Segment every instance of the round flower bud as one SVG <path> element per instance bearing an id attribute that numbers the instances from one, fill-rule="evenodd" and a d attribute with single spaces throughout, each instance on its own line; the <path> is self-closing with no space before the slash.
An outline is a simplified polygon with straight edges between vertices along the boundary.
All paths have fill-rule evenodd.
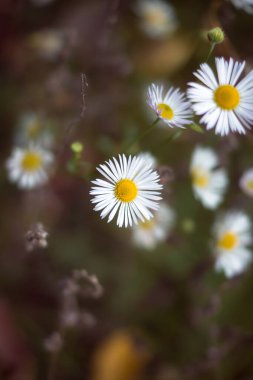
<path id="1" fill-rule="evenodd" d="M 210 42 L 214 44 L 218 44 L 223 42 L 225 38 L 225 36 L 223 30 L 219 27 L 215 27 L 207 32 L 207 36 L 209 41 Z"/>
<path id="2" fill-rule="evenodd" d="M 75 143 L 74 141 L 71 145 L 71 149 L 73 152 L 78 154 L 82 152 L 83 150 L 83 144 L 81 142 L 77 141 Z"/>

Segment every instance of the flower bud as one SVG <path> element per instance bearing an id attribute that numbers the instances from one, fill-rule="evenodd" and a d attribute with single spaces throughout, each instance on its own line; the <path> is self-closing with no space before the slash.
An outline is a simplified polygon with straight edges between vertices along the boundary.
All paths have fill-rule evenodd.
<path id="1" fill-rule="evenodd" d="M 83 147 L 84 148 L 82 143 L 78 141 L 74 142 L 71 145 L 71 149 L 74 153 L 79 154 L 83 151 Z"/>
<path id="2" fill-rule="evenodd" d="M 219 27 L 215 27 L 207 32 L 207 36 L 210 43 L 217 44 L 222 43 L 224 41 L 225 37 L 223 30 Z"/>

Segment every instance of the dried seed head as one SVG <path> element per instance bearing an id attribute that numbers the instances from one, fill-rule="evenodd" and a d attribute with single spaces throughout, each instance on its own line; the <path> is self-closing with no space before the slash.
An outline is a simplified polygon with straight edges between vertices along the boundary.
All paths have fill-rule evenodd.
<path id="1" fill-rule="evenodd" d="M 29 229 L 25 235 L 25 242 L 27 251 L 33 251 L 34 249 L 41 248 L 46 248 L 48 244 L 47 240 L 48 236 L 48 232 L 45 229 L 42 223 L 37 223 Z"/>
<path id="2" fill-rule="evenodd" d="M 47 351 L 52 352 L 59 352 L 61 349 L 63 345 L 63 339 L 59 332 L 53 332 L 51 335 L 44 340 L 44 347 Z"/>

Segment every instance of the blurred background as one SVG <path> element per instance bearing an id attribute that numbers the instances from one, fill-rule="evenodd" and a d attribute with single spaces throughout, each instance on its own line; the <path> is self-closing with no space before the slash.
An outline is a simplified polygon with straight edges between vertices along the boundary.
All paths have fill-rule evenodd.
<path id="1" fill-rule="evenodd" d="M 253 267 L 230 281 L 214 271 L 211 228 L 216 213 L 206 209 L 194 198 L 189 171 L 189 165 L 193 149 L 199 144 L 214 148 L 230 175 L 230 186 L 221 209 L 241 208 L 253 216 L 252 200 L 239 190 L 238 181 L 243 170 L 252 165 L 253 135 L 219 138 L 211 131 L 203 133 L 189 129 L 173 140 L 170 128 L 159 125 L 141 139 L 156 117 L 146 104 L 147 88 L 152 82 L 179 87 L 184 91 L 200 63 L 206 60 L 210 47 L 205 31 L 218 25 L 225 31 L 225 41 L 216 47 L 209 61 L 212 65 L 214 55 L 246 60 L 249 69 L 253 60 L 253 16 L 229 1 L 171 0 L 161 13 L 145 14 L 145 3 L 126 0 L 1 0 L 0 5 L 1 87 L 1 169 L 0 310 L 0 379 L 25 380 L 35 379 L 144 380 L 232 379 L 253 380 Z M 105 160 L 122 152 L 129 153 L 150 152 L 155 158 L 164 184 L 163 199 L 174 212 L 174 224 L 163 241 L 152 247 L 136 245 L 132 229 L 117 228 L 115 221 L 109 224 L 93 211 L 89 193 L 91 180 L 96 178 L 96 166 Z M 35 140 L 39 137 L 54 156 L 54 166 L 48 184 L 33 190 L 21 190 L 8 180 L 5 163 L 14 147 L 26 145 L 30 138 Z M 77 149 L 70 145 L 77 141 L 82 144 Z"/>

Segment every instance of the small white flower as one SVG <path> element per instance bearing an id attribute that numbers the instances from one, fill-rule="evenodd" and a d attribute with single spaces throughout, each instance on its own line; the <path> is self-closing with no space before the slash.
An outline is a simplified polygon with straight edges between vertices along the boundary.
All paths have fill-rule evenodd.
<path id="1" fill-rule="evenodd" d="M 173 225 L 175 217 L 174 213 L 171 208 L 164 203 L 160 203 L 160 207 L 154 214 L 154 218 L 148 221 L 142 222 L 137 225 L 133 227 L 132 234 L 133 242 L 137 245 L 135 246 L 141 247 L 152 250 L 156 247 L 157 243 L 165 241 Z"/>
<path id="2" fill-rule="evenodd" d="M 37 53 L 40 57 L 46 60 L 52 61 L 58 58 L 61 53 L 67 45 L 68 40 L 67 33 L 61 30 L 53 29 L 45 29 L 33 33 L 29 39 L 29 44 Z"/>
<path id="3" fill-rule="evenodd" d="M 214 225 L 215 249 L 216 260 L 215 263 L 215 269 L 218 271 L 224 271 L 226 277 L 232 277 L 244 271 L 252 260 L 251 252 L 248 246 L 253 243 L 252 242 L 251 223 L 248 216 L 242 212 L 230 212 L 218 219 Z"/>
<path id="4" fill-rule="evenodd" d="M 251 14 L 253 14 L 253 0 L 231 0 L 231 1 L 236 8 L 242 9 L 248 13 Z"/>
<path id="5" fill-rule="evenodd" d="M 153 38 L 158 38 L 163 36 L 172 34 L 178 27 L 178 23 L 176 19 L 175 12 L 172 6 L 166 2 L 161 0 L 139 0 L 136 7 L 136 13 L 140 16 L 141 20 L 141 26 L 144 32 L 149 36 Z"/>
<path id="6" fill-rule="evenodd" d="M 31 144 L 27 149 L 17 148 L 14 149 L 9 159 L 7 160 L 6 165 L 8 172 L 8 176 L 10 181 L 16 183 L 19 188 L 24 189 L 31 189 L 37 187 L 46 183 L 48 179 L 48 172 L 53 161 L 53 156 L 50 152 L 45 150 L 40 147 Z"/>
<path id="7" fill-rule="evenodd" d="M 169 89 L 165 96 L 163 94 L 164 90 L 163 86 L 159 86 L 152 84 L 148 89 L 148 105 L 154 110 L 158 117 L 164 121 L 171 128 L 175 127 L 179 127 L 184 128 L 188 124 L 192 123 L 191 117 L 192 117 L 191 105 L 185 98 L 184 94 L 179 91 L 179 89 L 175 89 L 172 87 Z"/>
<path id="8" fill-rule="evenodd" d="M 107 179 L 97 179 L 91 182 L 97 186 L 92 187 L 90 194 L 95 197 L 90 201 L 96 204 L 94 211 L 101 211 L 101 217 L 102 219 L 108 215 L 108 223 L 112 220 L 117 212 L 117 224 L 119 227 L 131 225 L 132 227 L 133 221 L 136 225 L 139 220 L 143 221 L 149 220 L 154 216 L 150 210 L 157 210 L 159 206 L 157 202 L 161 199 L 160 192 L 163 186 L 158 183 L 159 179 L 157 172 L 153 170 L 149 163 L 146 163 L 143 158 L 136 156 L 126 158 L 124 154 L 119 156 L 118 160 L 114 158 L 103 165 L 101 165 L 96 169 Z"/>
<path id="9" fill-rule="evenodd" d="M 253 168 L 249 168 L 251 169 L 246 170 L 243 174 L 240 180 L 240 183 L 239 183 L 242 190 L 248 195 L 252 197 L 253 197 Z"/>
<path id="10" fill-rule="evenodd" d="M 218 158 L 214 152 L 214 151 L 208 148 L 198 147 L 194 150 L 192 157 L 190 167 L 190 171 L 192 179 L 192 184 L 195 197 L 200 200 L 203 205 L 207 208 L 211 209 L 215 209 L 222 202 L 225 191 L 228 183 L 228 179 L 225 170 L 221 169 L 217 169 L 218 163 Z"/>
<path id="11" fill-rule="evenodd" d="M 253 122 L 253 71 L 250 71 L 240 82 L 239 79 L 245 66 L 245 61 L 241 63 L 234 61 L 231 57 L 228 62 L 223 58 L 216 58 L 215 60 L 218 79 L 214 74 L 209 65 L 205 63 L 201 64 L 199 69 L 193 74 L 204 84 L 200 84 L 193 82 L 189 83 L 190 88 L 187 93 L 190 100 L 194 103 L 193 108 L 197 115 L 203 115 L 200 121 L 206 125 L 208 130 L 214 128 L 216 134 L 224 135 L 228 135 L 230 131 L 242 134 L 246 133 L 245 128 L 250 129 Z"/>

